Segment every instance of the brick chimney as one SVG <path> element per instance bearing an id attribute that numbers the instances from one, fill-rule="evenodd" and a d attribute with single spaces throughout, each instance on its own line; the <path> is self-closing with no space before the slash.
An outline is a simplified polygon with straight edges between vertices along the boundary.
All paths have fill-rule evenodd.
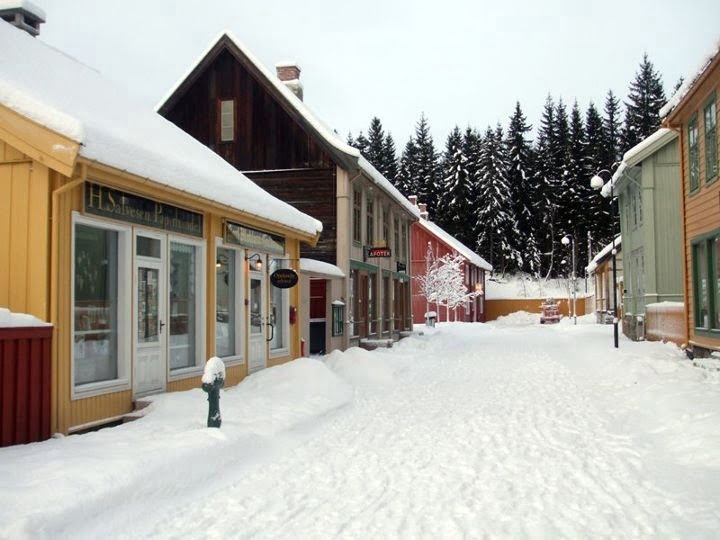
<path id="1" fill-rule="evenodd" d="M 44 23 L 46 15 L 43 10 L 27 0 L 11 0 L 9 1 L 0 1 L 0 19 L 5 21 L 25 31 L 35 38 L 39 34 L 39 30 L 40 24 Z"/>
<path id="2" fill-rule="evenodd" d="M 286 62 L 280 62 L 275 65 L 277 77 L 287 87 L 302 101 L 303 99 L 303 86 L 300 80 L 301 69 L 297 62 L 291 61 Z"/>
<path id="3" fill-rule="evenodd" d="M 428 220 L 429 214 L 427 210 L 427 205 L 424 203 L 419 203 L 418 205 L 420 212 L 420 217 L 425 220 L 427 221 Z"/>

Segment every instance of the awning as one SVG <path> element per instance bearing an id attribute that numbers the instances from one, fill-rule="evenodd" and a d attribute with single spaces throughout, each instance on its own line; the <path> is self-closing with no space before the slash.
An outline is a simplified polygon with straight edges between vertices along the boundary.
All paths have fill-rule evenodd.
<path id="1" fill-rule="evenodd" d="M 331 279 L 336 278 L 344 278 L 345 275 L 340 268 L 332 264 L 313 259 L 305 258 L 300 258 L 300 273 L 314 277 L 319 277 Z"/>

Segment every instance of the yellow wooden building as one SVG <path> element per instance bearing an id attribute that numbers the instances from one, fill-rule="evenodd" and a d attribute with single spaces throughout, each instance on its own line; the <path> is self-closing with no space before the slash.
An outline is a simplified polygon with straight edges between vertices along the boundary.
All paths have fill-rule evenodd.
<path id="1" fill-rule="evenodd" d="M 282 289 L 270 285 L 270 276 L 276 268 L 298 268 L 299 242 L 316 243 L 322 224 L 264 192 L 225 161 L 86 66 L 0 20 L 0 192 L 0 307 L 33 315 L 54 325 L 52 364 L 52 432 L 68 433 L 116 420 L 132 410 L 136 400 L 149 394 L 198 387 L 206 359 L 216 354 L 226 362 L 228 384 L 236 384 L 251 371 L 300 357 L 300 339 L 296 315 L 299 304 L 298 287 Z"/>

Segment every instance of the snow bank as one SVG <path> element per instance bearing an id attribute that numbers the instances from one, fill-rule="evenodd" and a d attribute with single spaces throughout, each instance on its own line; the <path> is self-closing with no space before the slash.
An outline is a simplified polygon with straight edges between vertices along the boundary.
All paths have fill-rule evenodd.
<path id="1" fill-rule="evenodd" d="M 327 366 L 347 382 L 356 387 L 361 386 L 385 386 L 391 384 L 395 379 L 395 371 L 388 361 L 379 354 L 357 347 L 353 347 L 345 351 L 336 350 L 327 355 L 324 360 Z"/>
<path id="2" fill-rule="evenodd" d="M 51 324 L 46 322 L 45 322 L 31 315 L 22 313 L 12 313 L 9 309 L 0 307 L 0 327 L 24 327 L 47 326 Z"/>
<path id="3" fill-rule="evenodd" d="M 518 311 L 507 315 L 498 317 L 496 320 L 488 322 L 487 324 L 503 327 L 504 326 L 523 326 L 540 324 L 539 313 L 531 313 L 524 311 Z"/>

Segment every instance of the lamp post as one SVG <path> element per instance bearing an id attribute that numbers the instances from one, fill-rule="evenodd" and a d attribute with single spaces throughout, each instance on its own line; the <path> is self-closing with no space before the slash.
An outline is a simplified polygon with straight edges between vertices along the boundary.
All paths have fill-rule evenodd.
<path id="1" fill-rule="evenodd" d="M 575 240 L 573 235 L 567 234 L 561 239 L 561 243 L 565 246 L 571 245 L 571 253 L 572 269 L 571 280 L 573 289 L 572 294 L 573 292 L 573 305 L 572 303 L 574 325 L 578 324 L 577 323 L 576 300 L 576 268 L 575 245 Z"/>
<path id="2" fill-rule="evenodd" d="M 613 292 L 613 315 L 614 337 L 614 347 L 618 349 L 619 345 L 618 317 L 617 308 L 617 286 L 616 263 L 616 254 L 617 252 L 615 242 L 616 237 L 615 232 L 615 223 L 616 219 L 617 203 L 612 212 L 612 236 L 612 268 L 613 282 L 612 286 Z M 613 174 L 608 170 L 604 169 L 594 175 L 590 180 L 590 184 L 593 189 L 600 190 L 604 187 L 605 182 L 601 176 L 602 172 L 609 175 Z M 614 188 L 612 178 L 610 178 L 610 199 L 611 207 L 614 197 Z M 608 196 L 601 192 L 604 198 Z"/>

